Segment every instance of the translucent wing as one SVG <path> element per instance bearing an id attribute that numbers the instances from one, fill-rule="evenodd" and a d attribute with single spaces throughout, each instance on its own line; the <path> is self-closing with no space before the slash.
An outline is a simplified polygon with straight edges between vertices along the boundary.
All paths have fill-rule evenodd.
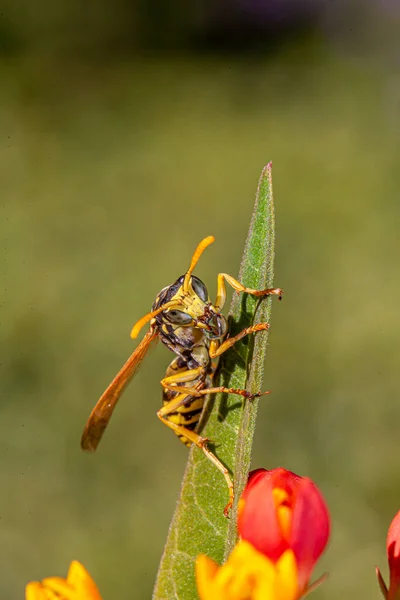
<path id="1" fill-rule="evenodd" d="M 81 448 L 88 451 L 95 451 L 104 433 L 118 400 L 125 388 L 132 378 L 145 355 L 151 342 L 158 336 L 157 332 L 152 328 L 144 337 L 100 398 L 91 413 L 84 429 L 81 440 Z"/>

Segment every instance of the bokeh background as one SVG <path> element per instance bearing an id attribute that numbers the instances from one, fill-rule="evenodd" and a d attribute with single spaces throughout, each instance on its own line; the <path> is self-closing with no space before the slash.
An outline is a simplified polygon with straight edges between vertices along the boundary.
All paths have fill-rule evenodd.
<path id="1" fill-rule="evenodd" d="M 92 1 L 0 0 L 0 150 L 2 275 L 1 279 L 0 522 L 1 600 L 19 600 L 27 580 L 65 573 L 72 557 L 81 560 L 95 577 L 105 599 L 149 599 L 184 469 L 187 452 L 154 415 L 160 403 L 159 381 L 171 356 L 161 346 L 147 359 L 120 404 L 97 454 L 83 455 L 78 444 L 84 423 L 98 397 L 135 346 L 128 336 L 133 323 L 149 309 L 158 291 L 184 272 L 196 242 L 213 233 L 217 243 L 206 252 L 197 271 L 214 295 L 217 271 L 237 274 L 259 174 L 266 161 L 273 160 L 277 221 L 276 285 L 285 288 L 284 302 L 274 305 L 265 386 L 275 392 L 261 405 L 254 451 L 254 467 L 283 466 L 313 478 L 324 492 L 332 512 L 333 532 L 330 548 L 318 571 L 329 570 L 330 577 L 315 598 L 379 598 L 373 565 L 385 566 L 385 536 L 391 518 L 400 507 L 400 318 L 399 314 L 400 146 L 400 9 L 395 0 L 344 1 L 244 0 L 193 1 L 103 0 Z"/>

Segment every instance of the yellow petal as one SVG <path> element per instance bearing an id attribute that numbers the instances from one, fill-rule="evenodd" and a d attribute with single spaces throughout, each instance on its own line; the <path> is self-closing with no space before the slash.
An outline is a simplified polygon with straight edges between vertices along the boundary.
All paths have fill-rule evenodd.
<path id="1" fill-rule="evenodd" d="M 205 555 L 198 555 L 196 563 L 196 579 L 200 600 L 219 600 L 217 596 L 212 595 L 213 580 L 219 568 L 218 564 L 207 556 Z"/>
<path id="2" fill-rule="evenodd" d="M 26 600 L 45 600 L 46 597 L 45 597 L 42 586 L 39 582 L 31 582 L 26 586 L 25 591 L 25 596 Z"/>
<path id="3" fill-rule="evenodd" d="M 276 512 L 278 521 L 282 535 L 285 540 L 289 540 L 291 531 L 292 521 L 292 510 L 289 506 L 282 505 L 277 508 Z"/>
<path id="4" fill-rule="evenodd" d="M 276 596 L 274 597 L 284 600 L 287 598 L 298 598 L 299 594 L 296 559 L 292 550 L 286 550 L 275 565 L 276 571 L 275 586 Z"/>
<path id="5" fill-rule="evenodd" d="M 86 569 L 77 561 L 72 561 L 68 573 L 67 579 L 59 577 L 50 577 L 45 579 L 41 582 L 32 582 L 26 586 L 26 600 L 102 600 L 98 588 Z"/>
<path id="6" fill-rule="evenodd" d="M 277 487 L 273 489 L 273 495 L 276 511 L 277 516 L 280 528 L 285 539 L 289 538 L 290 534 L 292 518 L 292 509 L 288 503 L 289 499 L 289 495 L 286 490 Z"/>
<path id="7" fill-rule="evenodd" d="M 44 588 L 50 590 L 63 600 L 78 600 L 78 596 L 75 591 L 73 587 L 64 579 L 60 577 L 51 577 L 45 578 L 42 582 Z"/>
<path id="8" fill-rule="evenodd" d="M 59 600 L 59 596 L 54 592 L 48 589 L 44 588 L 40 582 L 31 582 L 26 586 L 25 595 L 26 600 Z"/>
<path id="9" fill-rule="evenodd" d="M 297 570 L 295 558 L 291 550 L 286 551 L 277 563 L 274 563 L 258 551 L 247 541 L 240 541 L 236 546 L 225 564 L 220 567 L 213 561 L 205 556 L 199 556 L 196 565 L 196 575 L 199 594 L 201 600 L 297 600 L 299 596 L 297 581 Z"/>
<path id="10" fill-rule="evenodd" d="M 289 498 L 289 495 L 287 491 L 282 488 L 276 487 L 274 487 L 272 492 L 273 494 L 274 503 L 276 508 L 283 504 L 288 502 Z"/>
<path id="11" fill-rule="evenodd" d="M 83 565 L 77 561 L 72 561 L 68 572 L 67 579 L 68 583 L 73 586 L 78 594 L 76 597 L 83 600 L 102 600 L 98 589 L 93 579 Z"/>

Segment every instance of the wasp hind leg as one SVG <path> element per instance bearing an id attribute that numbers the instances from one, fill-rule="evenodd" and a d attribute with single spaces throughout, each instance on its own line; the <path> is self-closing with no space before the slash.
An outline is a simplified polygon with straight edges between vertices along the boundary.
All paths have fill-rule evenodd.
<path id="1" fill-rule="evenodd" d="M 157 413 L 158 418 L 168 427 L 173 430 L 180 439 L 188 446 L 195 444 L 198 448 L 202 450 L 206 457 L 214 464 L 224 477 L 228 487 L 229 499 L 227 504 L 224 509 L 224 515 L 228 517 L 230 509 L 233 503 L 234 497 L 234 486 L 228 470 L 208 447 L 207 444 L 210 440 L 201 436 L 187 427 L 171 420 L 179 414 L 179 410 L 190 397 L 187 393 L 182 393 L 165 404 Z M 194 422 L 198 422 L 197 415 Z"/>

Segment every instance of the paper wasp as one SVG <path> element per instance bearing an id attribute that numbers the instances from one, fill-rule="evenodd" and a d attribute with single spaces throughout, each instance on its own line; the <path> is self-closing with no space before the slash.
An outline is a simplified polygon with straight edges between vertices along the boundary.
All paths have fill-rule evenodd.
<path id="1" fill-rule="evenodd" d="M 228 274 L 222 273 L 218 274 L 216 302 L 212 305 L 205 284 L 192 273 L 203 251 L 215 240 L 211 235 L 202 240 L 195 250 L 188 270 L 171 285 L 163 288 L 156 298 L 151 311 L 139 320 L 132 329 L 131 338 L 136 338 L 143 326 L 150 321 L 149 330 L 100 398 L 89 417 L 82 436 L 81 445 L 84 450 L 93 451 L 97 448 L 120 396 L 129 382 L 153 341 L 159 338 L 176 356 L 167 369 L 165 378 L 161 380 L 163 391 L 163 406 L 157 413 L 158 418 L 173 431 L 186 446 L 194 444 L 199 447 L 224 476 L 229 490 L 229 501 L 224 511 L 226 515 L 232 505 L 234 496 L 233 485 L 228 470 L 207 446 L 208 439 L 196 432 L 205 401 L 206 395 L 221 392 L 236 394 L 249 399 L 263 394 L 250 395 L 249 391 L 221 386 L 213 387 L 212 381 L 220 356 L 246 335 L 268 329 L 268 323 L 259 323 L 249 327 L 233 337 L 227 337 L 227 320 L 221 313 L 226 299 L 226 282 L 237 292 L 244 292 L 256 296 L 282 295 L 282 289 L 253 290 L 244 286 Z"/>

